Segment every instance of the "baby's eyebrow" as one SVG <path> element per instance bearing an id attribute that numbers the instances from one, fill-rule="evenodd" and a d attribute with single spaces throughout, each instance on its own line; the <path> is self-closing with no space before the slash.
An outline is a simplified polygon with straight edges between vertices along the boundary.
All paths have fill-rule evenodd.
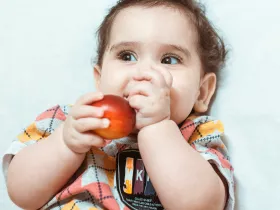
<path id="1" fill-rule="evenodd" d="M 159 44 L 161 49 L 171 49 L 179 51 L 183 53 L 186 57 L 190 58 L 191 56 L 191 55 L 190 51 L 186 48 L 182 46 L 174 44 Z M 112 45 L 110 49 L 109 50 L 110 52 L 118 49 L 127 47 L 132 48 L 138 48 L 141 44 L 141 42 L 119 42 L 119 43 Z"/>
<path id="2" fill-rule="evenodd" d="M 133 48 L 131 47 L 136 47 L 140 45 L 140 43 L 138 42 L 119 42 L 119 43 L 112 45 L 110 49 L 109 50 L 110 52 L 116 50 L 120 49 L 119 48 L 129 47 Z"/>
<path id="3" fill-rule="evenodd" d="M 186 57 L 189 58 L 191 57 L 191 55 L 190 51 L 186 48 L 178 45 L 170 44 L 165 44 L 163 45 L 164 49 L 166 47 L 168 49 L 174 49 L 183 53 L 183 55 L 184 53 Z"/>

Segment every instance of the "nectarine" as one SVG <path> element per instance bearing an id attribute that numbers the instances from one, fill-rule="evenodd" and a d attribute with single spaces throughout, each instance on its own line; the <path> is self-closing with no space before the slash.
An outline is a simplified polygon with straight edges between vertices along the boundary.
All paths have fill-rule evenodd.
<path id="1" fill-rule="evenodd" d="M 129 105 L 128 101 L 123 98 L 119 96 L 113 95 L 104 95 L 104 97 L 102 100 L 94 102 L 92 105 L 98 107 L 103 107 L 104 109 L 104 114 L 103 118 L 106 118 L 110 120 L 110 124 L 108 128 L 94 130 L 95 133 L 105 139 L 118 139 L 129 135 L 133 130 L 135 126 L 136 118 L 136 114 L 134 109 Z"/>

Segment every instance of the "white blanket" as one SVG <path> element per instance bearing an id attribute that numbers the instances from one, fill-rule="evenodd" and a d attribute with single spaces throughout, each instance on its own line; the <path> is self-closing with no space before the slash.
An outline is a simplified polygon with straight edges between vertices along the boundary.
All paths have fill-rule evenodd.
<path id="1" fill-rule="evenodd" d="M 212 114 L 222 120 L 225 124 L 227 145 L 231 154 L 236 178 L 237 210 L 279 210 L 280 186 L 280 169 L 278 161 L 280 157 L 278 150 L 280 143 L 279 131 L 280 127 L 280 96 L 279 92 L 280 64 L 280 1 L 276 0 L 263 1 L 259 0 L 205 0 L 210 18 L 221 31 L 230 49 L 228 64 L 224 74 L 223 83 L 213 108 Z M 1 129 L 0 153 L 3 153 L 15 136 L 24 126 L 33 121 L 36 115 L 50 106 L 60 103 L 71 103 L 80 95 L 93 90 L 92 69 L 90 61 L 95 51 L 95 45 L 94 32 L 109 5 L 116 0 L 68 1 L 64 0 L 58 1 L 54 0 L 44 1 L 27 0 L 23 1 L 19 0 L 9 1 L 1 0 L 0 5 L 0 92 L 1 99 L 0 108 Z M 0 209 L 11 210 L 16 208 L 9 199 L 4 184 L 3 177 L 0 175 Z"/>

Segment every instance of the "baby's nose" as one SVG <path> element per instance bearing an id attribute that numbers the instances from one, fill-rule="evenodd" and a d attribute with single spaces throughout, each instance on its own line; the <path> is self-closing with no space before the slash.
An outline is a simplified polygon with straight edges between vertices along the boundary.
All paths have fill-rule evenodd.
<path id="1" fill-rule="evenodd" d="M 137 64 L 137 70 L 140 71 L 147 71 L 152 70 L 156 68 L 156 64 L 152 59 L 146 58 L 147 59 L 143 59 L 142 61 L 140 60 Z"/>

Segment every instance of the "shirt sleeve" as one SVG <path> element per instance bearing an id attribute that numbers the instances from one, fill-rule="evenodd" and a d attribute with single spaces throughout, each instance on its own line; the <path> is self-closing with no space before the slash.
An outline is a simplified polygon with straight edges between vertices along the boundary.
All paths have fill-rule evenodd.
<path id="1" fill-rule="evenodd" d="M 7 173 L 9 165 L 13 158 L 19 151 L 28 146 L 36 143 L 48 137 L 66 118 L 70 109 L 70 105 L 57 105 L 49 109 L 48 109 L 36 117 L 35 121 L 25 128 L 15 138 L 12 142 L 10 146 L 6 151 L 3 156 L 2 161 L 2 170 L 6 181 L 7 179 Z"/>
<path id="2" fill-rule="evenodd" d="M 217 168 L 226 181 L 228 186 L 228 201 L 227 199 L 225 210 L 233 210 L 235 202 L 234 189 L 234 183 L 233 168 L 230 162 L 230 158 L 228 154 L 228 150 L 222 140 L 222 136 L 224 132 L 224 128 L 222 122 L 218 120 L 214 120 L 211 116 L 199 116 L 201 117 L 192 116 L 186 120 L 180 129 L 184 137 L 188 142 L 196 151 L 200 153 L 202 157 Z"/>

